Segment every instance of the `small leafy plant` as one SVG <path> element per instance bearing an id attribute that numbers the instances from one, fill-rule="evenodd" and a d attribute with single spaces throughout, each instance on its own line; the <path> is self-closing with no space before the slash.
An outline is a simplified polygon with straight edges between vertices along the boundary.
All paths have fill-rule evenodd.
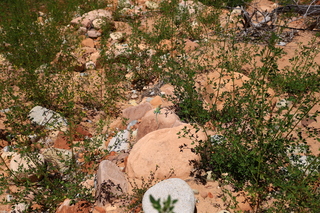
<path id="1" fill-rule="evenodd" d="M 163 201 L 163 204 L 161 204 L 160 198 L 156 200 L 151 194 L 150 197 L 150 201 L 152 204 L 153 208 L 157 210 L 158 212 L 159 213 L 174 213 L 174 204 L 178 202 L 178 200 L 177 199 L 173 200 L 171 200 L 171 196 L 169 194 L 167 199 Z"/>

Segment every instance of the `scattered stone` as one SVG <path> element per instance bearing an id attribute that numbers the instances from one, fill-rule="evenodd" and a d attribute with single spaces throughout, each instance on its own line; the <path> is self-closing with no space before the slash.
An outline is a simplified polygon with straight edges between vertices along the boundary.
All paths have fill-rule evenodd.
<path id="1" fill-rule="evenodd" d="M 148 134 L 139 140 L 133 147 L 129 155 L 126 170 L 129 177 L 139 179 L 142 177 L 146 179 L 150 176 L 150 172 L 155 172 L 154 177 L 161 180 L 167 178 L 171 175 L 171 177 L 188 178 L 193 168 L 193 166 L 189 164 L 189 160 L 199 160 L 199 156 L 198 156 L 190 150 L 194 147 L 192 140 L 184 137 L 178 138 L 180 137 L 176 134 L 183 131 L 182 128 L 190 128 L 192 134 L 194 131 L 190 125 L 183 125 L 175 127 L 156 130 Z M 199 132 L 195 135 L 198 135 L 199 139 L 205 140 L 206 137 L 204 133 Z M 181 151 L 180 147 L 185 144 L 188 148 Z M 174 175 L 170 174 L 170 170 L 174 172 Z M 154 170 L 158 167 L 158 170 Z"/>
<path id="2" fill-rule="evenodd" d="M 114 32 L 110 34 L 110 38 L 114 40 L 121 40 L 125 37 L 123 37 L 123 33 L 119 32 Z"/>
<path id="3" fill-rule="evenodd" d="M 96 202 L 97 206 L 103 206 L 108 203 L 118 196 L 119 196 L 127 192 L 128 188 L 128 185 L 125 177 L 123 172 L 121 172 L 118 166 L 110 161 L 106 160 L 105 160 L 100 163 L 100 164 L 98 169 L 96 179 L 97 177 L 96 194 Z"/>
<path id="4" fill-rule="evenodd" d="M 136 106 L 130 107 L 129 107 L 123 110 L 123 117 L 128 119 L 128 123 L 132 122 L 133 120 L 137 120 L 142 118 L 148 111 L 152 110 L 152 105 L 149 103 L 143 103 Z"/>
<path id="5" fill-rule="evenodd" d="M 173 86 L 169 84 L 167 84 L 163 85 L 160 89 L 162 93 L 163 91 L 166 95 L 170 96 L 173 96 L 174 94 L 174 88 Z"/>
<path id="6" fill-rule="evenodd" d="M 188 184 L 184 181 L 178 178 L 171 178 L 158 183 L 146 191 L 143 197 L 142 203 L 143 211 L 146 213 L 157 213 L 158 211 L 154 209 L 150 200 L 150 195 L 152 195 L 156 200 L 159 199 L 161 204 L 167 199 L 170 194 L 172 200 L 179 200 L 175 203 L 173 211 L 176 212 L 193 213 L 195 208 L 195 198 L 192 190 Z"/>
<path id="7" fill-rule="evenodd" d="M 114 46 L 115 50 L 114 48 L 114 56 L 117 57 L 121 55 L 128 55 L 126 54 L 130 53 L 131 49 L 129 48 L 128 44 L 117 44 L 117 42 Z"/>
<path id="8" fill-rule="evenodd" d="M 103 19 L 99 18 L 98 18 L 94 20 L 93 19 L 92 23 L 95 29 L 97 30 L 101 29 L 102 26 L 106 23 Z"/>
<path id="9" fill-rule="evenodd" d="M 37 176 L 40 174 L 38 174 L 39 164 L 40 166 L 44 165 L 44 156 L 38 153 L 36 159 L 28 157 L 29 156 L 23 156 L 19 153 L 15 153 L 12 157 L 10 162 L 10 166 L 9 167 L 11 171 L 16 173 L 16 176 L 20 178 L 20 179 L 27 178 L 32 182 L 38 182 L 41 177 Z"/>
<path id="10" fill-rule="evenodd" d="M 46 128 L 51 130 L 60 128 L 65 130 L 68 125 L 67 122 L 67 120 L 57 113 L 44 107 L 39 106 L 35 106 L 30 112 L 28 116 L 32 123 L 34 123 L 41 126 L 46 126 Z"/>
<path id="11" fill-rule="evenodd" d="M 100 65 L 100 63 L 98 61 L 99 58 L 101 57 L 99 52 L 98 51 L 93 53 L 92 53 L 89 58 L 89 60 L 94 62 L 98 68 Z"/>
<path id="12" fill-rule="evenodd" d="M 43 156 L 45 161 L 53 165 L 53 168 L 50 169 L 57 169 L 60 173 L 64 173 L 69 167 L 69 162 L 70 162 L 72 158 L 72 154 L 71 150 L 60 149 L 56 148 L 50 148 L 46 149 L 42 149 L 41 152 Z"/>
<path id="13" fill-rule="evenodd" d="M 95 63 L 92 61 L 88 61 L 90 62 L 87 62 L 85 66 L 86 66 L 86 70 L 94 70 L 96 67 Z"/>
<path id="14" fill-rule="evenodd" d="M 209 191 L 207 195 L 209 198 L 213 198 L 213 194 L 210 192 Z"/>
<path id="15" fill-rule="evenodd" d="M 88 37 L 91 38 L 97 38 L 101 36 L 101 33 L 98 31 L 94 29 L 90 29 L 92 30 L 88 30 L 87 33 Z"/>
<path id="16" fill-rule="evenodd" d="M 281 46 L 286 46 L 287 43 L 285 42 L 279 42 L 278 45 Z"/>
<path id="17" fill-rule="evenodd" d="M 230 212 L 226 210 L 222 210 L 217 213 L 230 213 Z"/>
<path id="18" fill-rule="evenodd" d="M 86 77 L 90 74 L 83 72 L 79 74 L 81 75 L 79 76 L 84 77 Z"/>
<path id="19" fill-rule="evenodd" d="M 145 4 L 148 9 L 155 10 L 159 8 L 159 4 L 155 2 L 151 1 L 146 1 Z"/>
<path id="20" fill-rule="evenodd" d="M 123 130 L 119 132 L 118 132 L 116 136 L 112 138 L 108 145 L 108 150 L 109 152 L 113 151 L 118 152 L 123 151 L 121 150 L 128 151 L 130 147 L 129 137 L 130 139 L 130 132 L 127 130 Z"/>
<path id="21" fill-rule="evenodd" d="M 24 203 L 18 203 L 20 204 L 16 204 L 11 208 L 15 210 L 13 211 L 14 213 L 17 212 L 25 212 L 28 208 L 28 204 Z"/>
<path id="22" fill-rule="evenodd" d="M 289 107 L 292 105 L 292 102 L 285 99 L 283 99 L 279 100 L 276 104 L 277 109 L 278 108 L 282 108 Z"/>
<path id="23" fill-rule="evenodd" d="M 156 96 L 150 100 L 150 104 L 154 107 L 158 107 L 163 104 L 163 101 L 161 97 L 160 96 Z"/>
<path id="24" fill-rule="evenodd" d="M 72 137 L 64 132 L 59 132 L 57 135 L 57 137 L 54 133 L 51 137 L 54 141 L 53 147 L 54 146 L 55 148 L 66 149 L 70 149 L 70 144 L 74 141 L 82 141 L 85 139 L 91 138 L 92 136 L 92 134 L 86 130 L 85 130 L 83 126 L 79 125 L 78 124 L 74 130 L 73 129 L 73 133 Z"/>
<path id="25" fill-rule="evenodd" d="M 81 40 L 81 44 L 83 47 L 87 47 L 94 48 L 94 42 L 91 38 L 88 38 L 84 39 L 82 42 Z"/>
<path id="26" fill-rule="evenodd" d="M 129 130 L 130 132 L 131 128 L 132 128 L 136 127 L 134 126 L 138 124 L 138 121 L 136 120 L 131 121 L 128 125 L 127 128 L 127 130 Z"/>
<path id="27" fill-rule="evenodd" d="M 87 213 L 91 212 L 91 204 L 89 202 L 85 201 L 80 201 L 73 205 L 71 205 L 71 201 L 70 199 L 66 199 L 58 209 L 56 212 L 57 213 Z"/>
<path id="28" fill-rule="evenodd" d="M 159 129 L 176 127 L 177 126 L 181 125 L 182 123 L 177 115 L 173 112 L 165 108 L 164 108 L 159 111 L 159 113 L 155 113 L 155 110 L 151 110 L 147 112 L 141 120 L 138 130 L 137 140 L 141 139 L 143 137 L 147 134 L 151 132 Z"/>
<path id="29" fill-rule="evenodd" d="M 189 15 L 190 14 L 194 14 L 203 10 L 205 7 L 201 2 L 187 1 L 181 1 L 183 2 L 179 3 L 179 9 L 182 11 L 188 10 Z"/>
<path id="30" fill-rule="evenodd" d="M 127 8 L 131 8 L 132 6 L 130 1 L 128 0 L 118 0 L 118 7 Z"/>
<path id="31" fill-rule="evenodd" d="M 208 193 L 204 191 L 202 191 L 201 193 L 200 191 L 200 196 L 205 199 L 208 195 Z"/>
<path id="32" fill-rule="evenodd" d="M 87 32 L 87 28 L 85 27 L 79 27 L 78 31 L 79 35 L 85 35 Z"/>

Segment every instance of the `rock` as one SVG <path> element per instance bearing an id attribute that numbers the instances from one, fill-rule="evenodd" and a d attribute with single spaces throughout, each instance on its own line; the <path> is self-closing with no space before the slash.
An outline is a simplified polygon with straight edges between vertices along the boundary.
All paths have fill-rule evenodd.
<path id="1" fill-rule="evenodd" d="M 97 38 L 101 36 L 101 33 L 98 31 L 94 29 L 90 29 L 92 30 L 88 30 L 87 33 L 88 37 L 91 38 Z"/>
<path id="2" fill-rule="evenodd" d="M 97 68 L 100 67 L 100 63 L 99 63 L 98 59 L 101 57 L 99 52 L 95 52 L 91 54 L 89 58 L 89 60 L 95 63 Z"/>
<path id="3" fill-rule="evenodd" d="M 98 10 L 94 10 L 84 14 L 85 15 L 81 16 L 89 19 L 92 21 L 98 18 L 103 18 L 110 19 L 111 21 L 112 17 L 112 12 L 107 10 L 101 9 L 96 9 Z"/>
<path id="4" fill-rule="evenodd" d="M 199 44 L 190 40 L 187 39 L 183 42 L 185 42 L 184 47 L 185 52 L 189 53 L 190 52 L 195 51 L 199 46 Z"/>
<path id="5" fill-rule="evenodd" d="M 128 52 L 129 54 L 131 50 L 128 45 L 129 44 L 117 44 L 117 42 L 114 46 L 114 48 L 113 52 L 115 57 L 117 57 L 121 55 L 128 55 Z"/>
<path id="6" fill-rule="evenodd" d="M 152 105 L 149 103 L 145 103 L 141 104 L 138 104 L 140 105 L 130 107 L 123 110 L 123 117 L 128 119 L 128 123 L 129 123 L 134 120 L 137 120 L 143 117 L 148 111 L 152 110 Z"/>
<path id="7" fill-rule="evenodd" d="M 71 201 L 70 199 L 66 199 L 60 206 L 57 210 L 56 213 L 87 213 L 91 212 L 91 204 L 89 202 L 85 201 L 80 201 L 73 205 L 71 205 Z"/>
<path id="8" fill-rule="evenodd" d="M 86 70 L 94 70 L 96 67 L 95 63 L 92 61 L 86 62 L 86 66 L 85 64 Z"/>
<path id="9" fill-rule="evenodd" d="M 279 100 L 276 104 L 276 107 L 279 108 L 291 107 L 292 105 L 292 101 L 289 101 L 285 99 L 283 99 Z"/>
<path id="10" fill-rule="evenodd" d="M 9 167 L 11 171 L 17 173 L 16 176 L 20 178 L 20 179 L 24 178 L 28 178 L 31 182 L 35 182 L 39 181 L 40 177 L 38 172 L 39 168 L 39 165 L 42 166 L 44 165 L 44 156 L 40 154 L 31 154 L 36 156 L 33 157 L 35 158 L 31 158 L 27 156 L 22 156 L 18 153 L 16 153 L 12 156 Z"/>
<path id="11" fill-rule="evenodd" d="M 103 18 L 111 20 L 112 18 L 112 12 L 110 11 L 105 10 L 101 9 L 97 9 L 99 10 L 94 10 L 84 14 L 80 17 L 78 17 L 74 19 L 70 22 L 72 25 L 76 25 L 76 26 L 80 25 L 81 27 L 90 28 L 91 24 L 92 26 L 95 19 L 99 19 Z"/>
<path id="12" fill-rule="evenodd" d="M 88 24 L 90 21 L 89 19 L 85 19 L 81 17 L 76 17 L 78 18 L 75 18 L 70 22 L 71 24 L 76 26 L 80 25 L 82 27 L 86 28 Z"/>
<path id="13" fill-rule="evenodd" d="M 128 186 L 124 173 L 120 171 L 119 167 L 115 164 L 110 161 L 106 160 L 103 160 L 100 164 L 98 169 L 96 179 L 97 177 L 96 192 L 96 202 L 97 206 L 103 206 L 107 203 L 112 201 L 115 198 L 127 192 L 128 188 Z"/>
<path id="14" fill-rule="evenodd" d="M 132 5 L 129 0 L 118 0 L 118 7 L 127 8 L 131 8 L 132 6 Z"/>
<path id="15" fill-rule="evenodd" d="M 32 123 L 34 123 L 41 126 L 46 126 L 46 128 L 51 130 L 53 129 L 57 129 L 62 128 L 60 129 L 65 130 L 68 125 L 67 120 L 57 113 L 44 107 L 39 106 L 35 106 L 30 112 L 28 116 Z"/>
<path id="16" fill-rule="evenodd" d="M 61 173 L 64 173 L 69 167 L 69 162 L 71 161 L 72 157 L 72 152 L 69 150 L 54 148 L 49 148 L 47 149 L 42 149 L 41 152 L 43 156 L 45 161 L 52 165 L 54 167 L 48 168 L 51 169 L 57 170 Z"/>
<path id="17" fill-rule="evenodd" d="M 192 14 L 202 11 L 205 7 L 202 3 L 197 1 L 198 2 L 190 1 L 181 1 L 183 2 L 179 3 L 179 8 L 182 12 L 183 11 L 187 10 L 189 14 Z"/>
<path id="18" fill-rule="evenodd" d="M 54 141 L 53 147 L 54 146 L 55 148 L 66 149 L 70 149 L 70 144 L 74 141 L 82 141 L 85 139 L 91 138 L 93 136 L 86 130 L 85 130 L 83 126 L 79 125 L 77 125 L 75 129 L 71 132 L 73 132 L 72 138 L 70 134 L 69 135 L 64 132 L 59 132 Z M 51 138 L 54 139 L 54 135 L 55 137 L 54 133 Z"/>
<path id="19" fill-rule="evenodd" d="M 114 40 L 121 40 L 125 37 L 123 37 L 123 33 L 119 32 L 114 32 L 110 34 L 110 38 Z"/>
<path id="20" fill-rule="evenodd" d="M 166 95 L 170 96 L 173 96 L 174 94 L 174 88 L 173 86 L 169 84 L 167 84 L 163 85 L 160 89 L 162 93 L 163 91 Z"/>
<path id="21" fill-rule="evenodd" d="M 165 108 L 164 108 L 160 110 L 160 113 L 155 113 L 155 110 L 151 110 L 147 112 L 141 120 L 141 122 L 138 128 L 137 140 L 141 139 L 143 137 L 147 134 L 151 132 L 159 129 L 176 127 L 177 126 L 181 125 L 182 123 L 179 119 L 179 117 L 173 112 Z"/>
<path id="22" fill-rule="evenodd" d="M 81 41 L 81 44 L 83 47 L 87 47 L 94 48 L 94 42 L 91 38 L 87 38 Z"/>
<path id="23" fill-rule="evenodd" d="M 79 35 L 85 35 L 87 32 L 87 28 L 85 27 L 79 27 L 78 31 Z"/>
<path id="24" fill-rule="evenodd" d="M 28 208 L 28 204 L 24 203 L 20 203 L 16 204 L 11 208 L 15 210 L 11 211 L 11 213 L 21 212 L 25 212 Z"/>
<path id="25" fill-rule="evenodd" d="M 162 99 L 160 96 L 155 96 L 154 99 L 153 97 L 151 101 L 150 99 L 150 104 L 154 107 L 158 107 L 163 104 L 163 100 Z"/>
<path id="26" fill-rule="evenodd" d="M 136 120 L 134 120 L 130 122 L 127 126 L 127 130 L 129 130 L 129 131 L 134 128 L 136 128 L 136 127 L 138 123 L 138 121 Z"/>
<path id="27" fill-rule="evenodd" d="M 155 2 L 151 1 L 146 1 L 145 4 L 148 9 L 155 10 L 159 8 L 159 4 Z"/>
<path id="28" fill-rule="evenodd" d="M 74 71 L 77 72 L 83 72 L 85 69 L 85 60 L 82 58 L 77 58 L 76 62 L 73 63 L 74 67 Z"/>
<path id="29" fill-rule="evenodd" d="M 174 173 L 171 177 L 188 178 L 194 166 L 189 165 L 189 160 L 199 160 L 199 156 L 190 151 L 194 146 L 191 139 L 187 138 L 179 138 L 177 134 L 179 132 L 183 132 L 183 128 L 191 128 L 191 125 L 182 125 L 177 127 L 160 129 L 152 132 L 140 139 L 133 147 L 129 155 L 127 163 L 126 172 L 130 178 L 136 178 L 140 179 L 142 177 L 146 180 L 150 176 L 150 172 L 155 172 L 154 177 L 161 180 L 169 177 L 172 169 Z M 198 135 L 199 139 L 205 140 L 206 137 L 204 133 L 199 132 L 195 135 Z M 182 151 L 179 147 L 185 144 L 189 148 Z M 192 128 L 190 132 L 194 133 L 195 132 Z"/>
<path id="30" fill-rule="evenodd" d="M 92 23 L 95 29 L 97 30 L 101 29 L 102 26 L 106 23 L 103 19 L 99 18 L 98 18 L 94 20 L 93 19 Z"/>
<path id="31" fill-rule="evenodd" d="M 192 190 L 188 184 L 184 181 L 178 178 L 171 178 L 158 183 L 146 191 L 143 197 L 142 203 L 143 211 L 146 213 L 157 213 L 158 211 L 154 209 L 150 200 L 150 195 L 152 195 L 156 200 L 159 199 L 161 204 L 167 199 L 170 194 L 172 200 L 179 200 L 174 205 L 173 212 L 186 213 L 193 213 L 195 209 L 195 198 Z"/>
<path id="32" fill-rule="evenodd" d="M 208 195 L 208 193 L 204 191 L 202 191 L 201 193 L 200 191 L 200 196 L 205 199 Z"/>
<path id="33" fill-rule="evenodd" d="M 119 132 L 118 132 L 116 136 L 112 138 L 108 145 L 108 151 L 110 152 L 112 151 L 119 152 L 123 150 L 126 151 L 128 151 L 130 147 L 129 138 L 130 140 L 130 132 L 127 130 L 123 130 Z"/>
<path id="34" fill-rule="evenodd" d="M 230 212 L 226 210 L 222 210 L 217 213 L 230 213 Z"/>

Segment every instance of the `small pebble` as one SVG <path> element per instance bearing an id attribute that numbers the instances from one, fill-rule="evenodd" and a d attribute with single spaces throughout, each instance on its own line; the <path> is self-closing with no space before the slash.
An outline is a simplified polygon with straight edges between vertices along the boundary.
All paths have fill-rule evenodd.
<path id="1" fill-rule="evenodd" d="M 205 199 L 208 195 L 208 193 L 206 192 L 200 192 L 200 196 Z"/>

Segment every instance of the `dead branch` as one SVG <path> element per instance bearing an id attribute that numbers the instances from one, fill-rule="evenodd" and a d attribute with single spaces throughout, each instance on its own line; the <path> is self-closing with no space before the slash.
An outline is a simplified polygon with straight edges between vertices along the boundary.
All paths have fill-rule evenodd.
<path id="1" fill-rule="evenodd" d="M 320 5 L 286 5 L 288 6 L 279 7 L 273 10 L 271 13 L 276 13 L 276 14 L 293 12 L 301 15 L 308 16 L 315 16 L 320 15 Z"/>

